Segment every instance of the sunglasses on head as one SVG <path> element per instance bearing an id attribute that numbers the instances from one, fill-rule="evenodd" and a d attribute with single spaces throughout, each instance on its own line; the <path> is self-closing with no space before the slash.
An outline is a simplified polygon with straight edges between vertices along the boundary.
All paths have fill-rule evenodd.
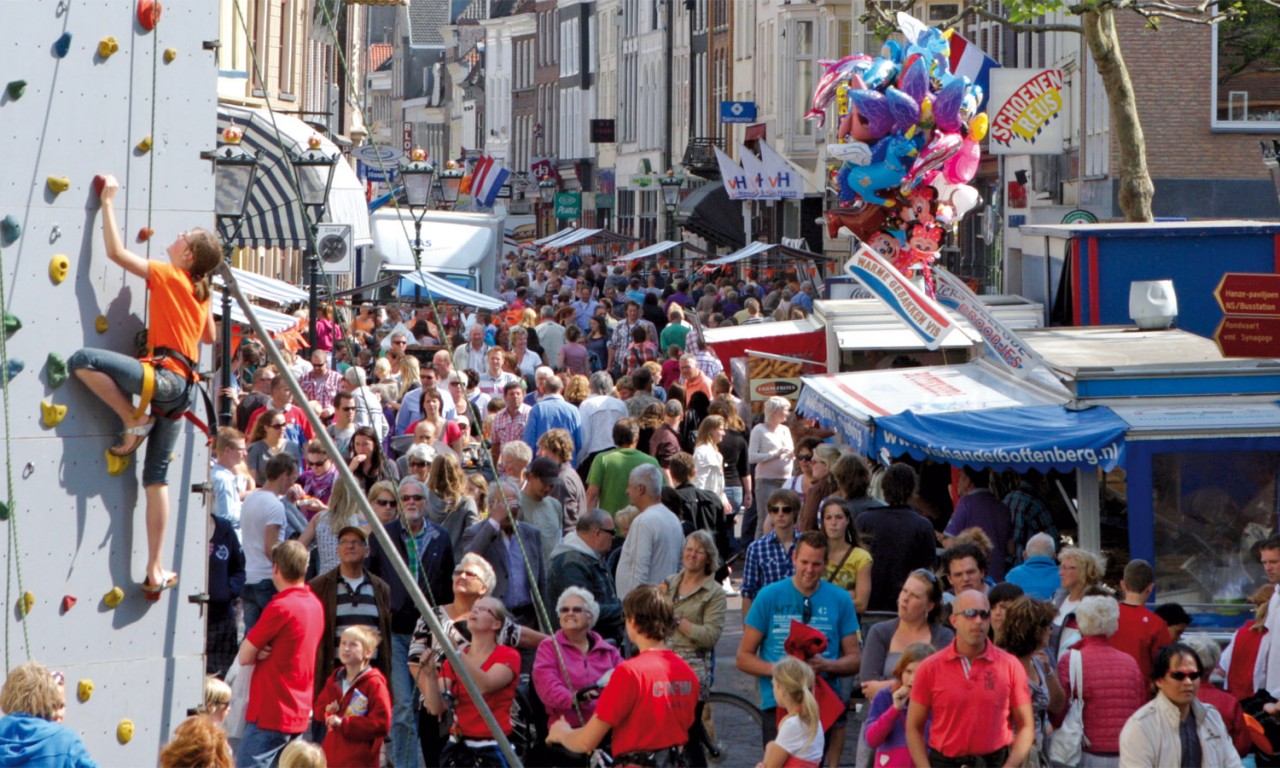
<path id="1" fill-rule="evenodd" d="M 919 568 L 912 571 L 910 575 L 918 576 L 926 580 L 932 584 L 937 584 L 937 576 L 933 572 L 923 568 Z"/>
<path id="2" fill-rule="evenodd" d="M 971 608 L 956 612 L 968 619 L 980 618 L 978 619 L 988 620 L 991 616 L 991 611 L 987 609 L 981 609 Z"/>
<path id="3" fill-rule="evenodd" d="M 1168 672 L 1168 676 L 1174 680 L 1181 682 L 1189 679 L 1193 681 L 1200 679 L 1202 675 L 1202 673 L 1198 671 L 1185 672 L 1179 671 Z"/>

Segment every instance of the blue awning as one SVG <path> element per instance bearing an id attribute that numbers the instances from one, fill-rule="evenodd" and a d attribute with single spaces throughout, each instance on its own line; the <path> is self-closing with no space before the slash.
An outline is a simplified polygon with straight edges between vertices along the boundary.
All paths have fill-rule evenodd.
<path id="1" fill-rule="evenodd" d="M 503 301 L 458 285 L 438 276 L 422 271 L 403 272 L 399 293 L 402 296 L 414 296 L 416 292 L 412 286 L 416 285 L 432 295 L 436 300 L 449 302 L 463 306 L 476 307 L 480 309 L 498 310 L 506 306 Z"/>
<path id="2" fill-rule="evenodd" d="M 1130 425 L 1108 408 L 1100 406 L 1081 411 L 1071 411 L 1059 404 L 998 409 L 920 414 L 911 411 L 875 417 L 874 441 L 877 453 L 884 452 L 891 456 L 909 455 L 918 460 L 930 458 L 940 462 L 977 468 L 1011 469 L 1021 472 L 1030 469 L 1068 471 L 1076 469 L 1114 469 L 1123 462 L 1125 433 Z"/>

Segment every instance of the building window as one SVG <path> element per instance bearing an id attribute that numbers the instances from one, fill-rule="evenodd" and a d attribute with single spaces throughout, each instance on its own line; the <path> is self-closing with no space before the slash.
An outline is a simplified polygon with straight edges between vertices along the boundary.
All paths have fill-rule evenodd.
<path id="1" fill-rule="evenodd" d="M 815 86 L 816 54 L 817 45 L 814 39 L 815 23 L 808 20 L 797 20 L 792 23 L 792 32 L 789 43 L 791 47 L 791 58 L 794 68 L 794 76 L 786 90 L 795 101 L 790 108 L 793 134 L 797 136 L 812 137 L 815 131 L 816 122 L 802 118 L 806 110 L 805 101 L 808 94 L 812 94 Z"/>
<path id="2" fill-rule="evenodd" d="M 285 0 L 280 4 L 281 24 L 279 55 L 279 91 L 283 94 L 294 94 L 294 61 L 295 57 L 294 42 L 296 23 L 294 17 L 294 4 L 289 0 Z"/>
<path id="3" fill-rule="evenodd" d="M 265 87 L 265 80 L 269 63 L 267 54 L 270 49 L 266 43 L 269 39 L 270 21 L 270 3 L 265 0 L 259 0 L 254 5 L 254 12 L 250 22 L 253 36 L 248 63 L 250 71 L 250 78 L 255 90 L 261 92 Z"/>
<path id="4" fill-rule="evenodd" d="M 1280 126 L 1280 50 L 1274 42 L 1276 25 L 1280 20 L 1280 10 L 1257 0 L 1243 0 L 1244 17 L 1239 20 L 1224 21 L 1212 27 L 1214 107 L 1212 125 L 1216 128 L 1234 128 L 1238 130 L 1274 130 Z"/>

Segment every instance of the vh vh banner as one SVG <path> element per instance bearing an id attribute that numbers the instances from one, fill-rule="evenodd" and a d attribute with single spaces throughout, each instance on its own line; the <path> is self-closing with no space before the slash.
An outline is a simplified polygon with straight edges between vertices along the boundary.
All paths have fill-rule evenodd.
<path id="1" fill-rule="evenodd" d="M 1066 96 L 1062 71 L 1057 69 L 1001 69 L 992 69 L 990 74 L 991 94 L 989 113 L 991 120 L 989 150 L 992 155 L 1027 155 L 1060 154 L 1063 146 L 1066 119 L 1065 104 Z"/>

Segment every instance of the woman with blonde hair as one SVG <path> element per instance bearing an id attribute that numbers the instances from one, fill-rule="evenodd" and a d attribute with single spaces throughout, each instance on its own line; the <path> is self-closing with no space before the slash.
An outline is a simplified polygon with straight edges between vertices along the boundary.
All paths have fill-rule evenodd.
<path id="1" fill-rule="evenodd" d="M 773 694 L 780 706 L 786 708 L 787 714 L 779 724 L 776 738 L 766 745 L 764 759 L 756 768 L 816 768 L 822 764 L 824 753 L 824 739 L 817 702 L 814 694 L 815 676 L 811 667 L 793 656 L 787 656 L 774 664 L 772 671 Z"/>
<path id="2" fill-rule="evenodd" d="M 791 432 L 785 423 L 791 412 L 791 402 L 774 395 L 766 400 L 763 407 L 764 421 L 754 427 L 750 433 L 747 458 L 754 466 L 754 486 L 755 508 L 749 507 L 743 522 L 742 535 L 744 544 L 753 541 L 756 537 L 772 530 L 772 525 L 767 523 L 767 500 L 775 491 L 780 490 L 791 477 L 795 456 L 795 449 Z"/>
<path id="3" fill-rule="evenodd" d="M 467 479 L 456 456 L 452 454 L 439 454 L 433 460 L 427 482 L 427 502 L 426 515 L 429 520 L 445 528 L 451 539 L 455 560 L 460 559 L 463 553 L 462 540 L 463 533 L 473 524 L 480 521 L 479 511 L 474 501 L 467 493 Z"/>
<path id="4" fill-rule="evenodd" d="M 569 379 L 564 390 L 563 396 L 566 401 L 575 406 L 580 406 L 590 395 L 589 380 L 587 376 L 579 374 L 573 374 Z"/>
<path id="5" fill-rule="evenodd" d="M 340 478 L 334 483 L 328 507 L 319 513 L 313 516 L 307 527 L 299 537 L 299 541 L 308 548 L 314 541 L 317 547 L 318 565 L 318 573 L 326 573 L 338 566 L 338 532 L 349 526 L 365 526 L 349 485 Z M 370 498 L 374 495 L 371 489 Z"/>
<path id="6" fill-rule="evenodd" d="M 358 366 L 351 366 L 343 375 L 343 380 L 340 384 L 341 391 L 351 394 L 356 408 L 354 422 L 358 427 L 373 427 L 379 442 L 386 438 L 389 428 L 379 397 L 368 385 L 364 369 Z"/>
<path id="7" fill-rule="evenodd" d="M 822 530 L 819 506 L 822 501 L 838 491 L 838 486 L 830 469 L 837 463 L 841 455 L 840 449 L 832 443 L 821 443 L 812 448 L 812 457 L 809 463 L 811 483 L 804 493 L 801 511 L 797 520 L 796 530 L 800 532 L 811 530 Z"/>
<path id="8" fill-rule="evenodd" d="M 373 381 L 379 383 L 389 381 L 396 381 L 392 376 L 393 370 L 390 362 L 386 357 L 381 357 L 375 362 L 373 368 Z"/>
<path id="9" fill-rule="evenodd" d="M 719 445 L 726 435 L 726 422 L 722 416 L 710 415 L 702 420 L 698 427 L 693 456 L 695 472 L 692 484 L 701 489 L 713 493 L 719 498 L 727 516 L 731 509 L 725 492 L 726 484 L 723 457 L 719 449 Z"/>
<path id="10" fill-rule="evenodd" d="M 380 480 L 372 485 L 367 492 L 367 498 L 376 515 L 384 526 L 394 520 L 400 518 L 399 494 L 397 482 L 390 480 Z M 341 530 L 340 526 L 334 530 Z"/>
<path id="11" fill-rule="evenodd" d="M 65 679 L 62 673 L 54 673 L 37 661 L 28 661 L 10 671 L 0 691 L 0 709 L 6 714 L 0 721 L 0 739 L 5 755 L 22 755 L 27 762 L 5 764 L 57 765 L 72 768 L 97 768 L 78 734 L 60 723 L 65 713 Z"/>
<path id="12" fill-rule="evenodd" d="M 398 409 L 398 404 L 408 392 L 420 387 L 421 365 L 417 357 L 407 353 L 400 360 L 397 366 L 399 378 L 396 400 Z"/>

